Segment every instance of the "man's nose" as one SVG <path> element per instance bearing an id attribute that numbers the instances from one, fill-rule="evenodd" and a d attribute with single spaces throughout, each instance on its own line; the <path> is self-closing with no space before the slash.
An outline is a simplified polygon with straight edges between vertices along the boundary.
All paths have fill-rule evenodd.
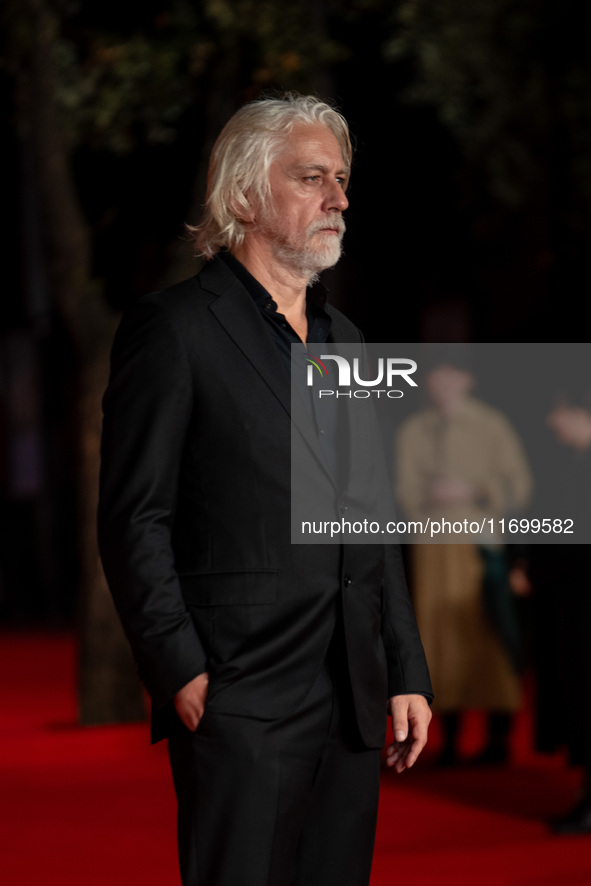
<path id="1" fill-rule="evenodd" d="M 331 185 L 329 190 L 326 195 L 324 208 L 328 211 L 332 211 L 337 210 L 341 212 L 345 211 L 349 204 L 347 197 L 341 185 L 337 182 L 333 182 Z"/>

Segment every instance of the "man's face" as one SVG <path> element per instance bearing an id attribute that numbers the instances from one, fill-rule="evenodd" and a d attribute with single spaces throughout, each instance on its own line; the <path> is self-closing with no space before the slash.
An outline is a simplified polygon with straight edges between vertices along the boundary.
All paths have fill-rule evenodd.
<path id="1" fill-rule="evenodd" d="M 271 166 L 269 177 L 271 201 L 266 210 L 258 210 L 256 221 L 256 234 L 265 240 L 274 258 L 285 267 L 296 274 L 310 278 L 322 270 L 336 264 L 341 254 L 341 242 L 345 227 L 341 213 L 349 206 L 345 193 L 349 175 L 337 139 L 327 127 L 321 124 L 300 124 L 294 127 L 283 148 Z"/>

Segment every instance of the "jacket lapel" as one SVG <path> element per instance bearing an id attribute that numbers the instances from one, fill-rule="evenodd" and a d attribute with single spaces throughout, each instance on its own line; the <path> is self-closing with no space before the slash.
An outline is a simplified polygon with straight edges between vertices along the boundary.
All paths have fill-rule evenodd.
<path id="1" fill-rule="evenodd" d="M 264 327 L 264 321 L 250 295 L 223 262 L 214 259 L 205 266 L 200 275 L 201 286 L 218 297 L 210 303 L 210 309 L 218 321 L 274 394 L 288 414 L 290 413 L 290 383 L 289 376 L 275 348 L 270 346 L 269 336 Z"/>
<path id="2" fill-rule="evenodd" d="M 251 297 L 240 282 L 223 262 L 214 259 L 207 263 L 199 276 L 201 286 L 217 297 L 210 304 L 210 310 L 276 397 L 308 444 L 324 470 L 328 470 L 317 436 L 315 425 L 309 410 L 296 389 L 292 397 L 290 377 L 265 327 L 265 323 Z"/>

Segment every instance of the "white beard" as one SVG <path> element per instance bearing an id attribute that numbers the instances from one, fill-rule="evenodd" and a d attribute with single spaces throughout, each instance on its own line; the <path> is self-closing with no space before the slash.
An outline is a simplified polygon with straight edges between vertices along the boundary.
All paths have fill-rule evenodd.
<path id="1" fill-rule="evenodd" d="M 290 242 L 282 236 L 281 225 L 272 222 L 265 224 L 264 228 L 269 238 L 274 256 L 280 263 L 298 276 L 305 277 L 309 283 L 314 281 L 322 270 L 333 267 L 340 259 L 342 239 L 345 229 L 345 224 L 340 214 L 336 214 L 325 219 L 313 223 L 308 227 L 305 237 L 297 242 Z M 322 230 L 331 227 L 337 229 L 339 235 L 317 233 Z"/>

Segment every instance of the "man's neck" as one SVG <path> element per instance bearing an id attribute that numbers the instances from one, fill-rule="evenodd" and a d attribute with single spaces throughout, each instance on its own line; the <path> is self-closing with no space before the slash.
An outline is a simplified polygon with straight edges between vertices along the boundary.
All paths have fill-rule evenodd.
<path id="1" fill-rule="evenodd" d="M 290 319 L 300 317 L 305 318 L 306 310 L 306 291 L 308 283 L 308 278 L 297 274 L 277 260 L 270 249 L 258 243 L 245 242 L 233 250 L 233 254 L 252 275 L 269 293 L 277 304 L 278 311 Z"/>

